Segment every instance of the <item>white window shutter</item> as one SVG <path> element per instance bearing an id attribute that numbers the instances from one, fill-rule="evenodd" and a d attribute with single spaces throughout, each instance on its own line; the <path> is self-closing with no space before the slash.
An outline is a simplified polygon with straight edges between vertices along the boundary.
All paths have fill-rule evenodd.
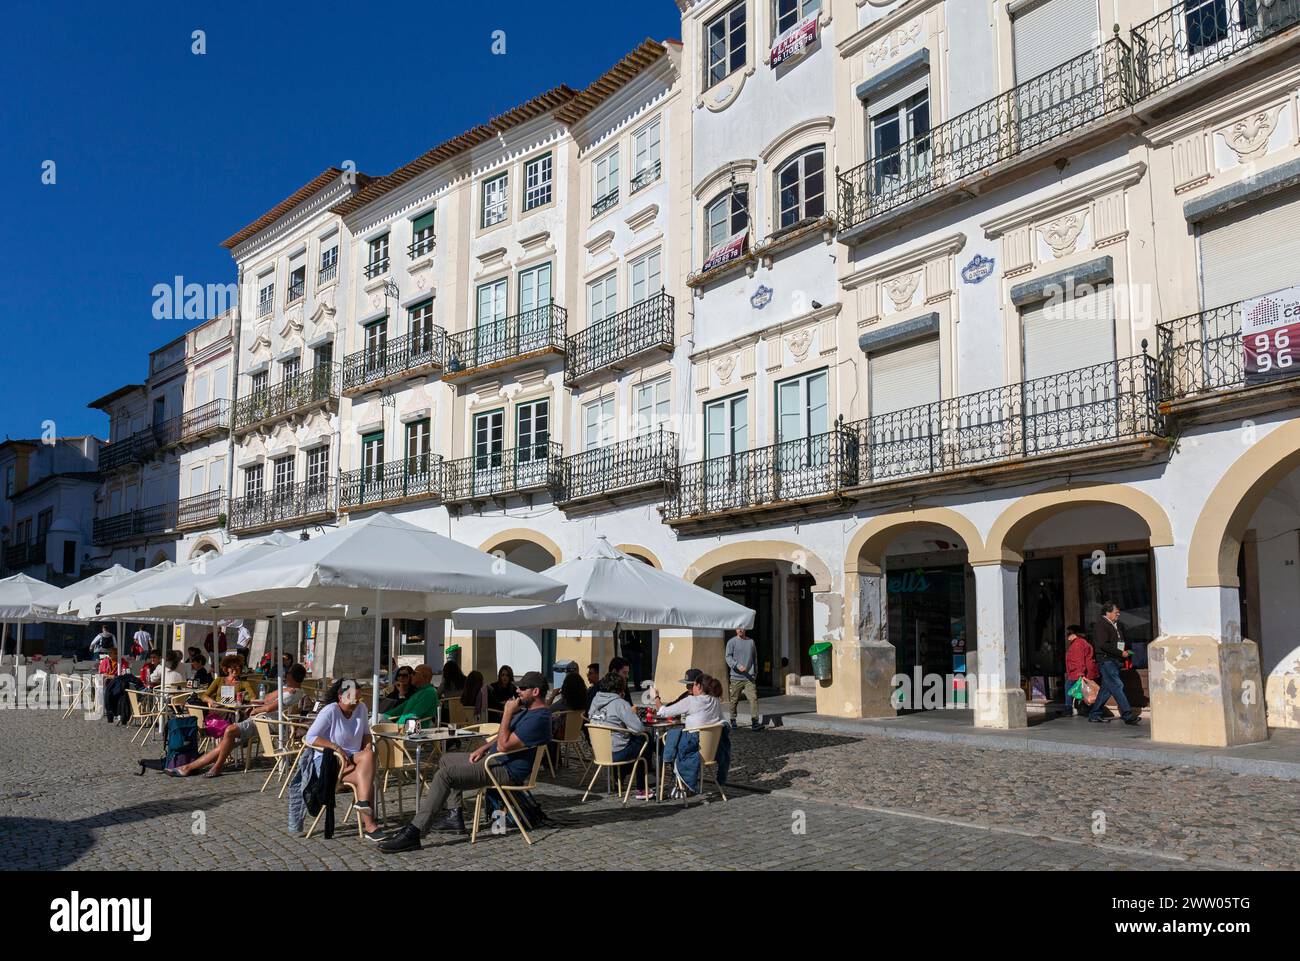
<path id="1" fill-rule="evenodd" d="M 1018 85 L 1097 47 L 1100 41 L 1097 0 L 1046 0 L 1013 15 L 1013 39 L 1015 79 Z"/>
<path id="2" fill-rule="evenodd" d="M 1285 194 L 1264 198 L 1203 222 L 1199 229 L 1203 308 L 1211 309 L 1293 286 L 1296 282 L 1296 265 L 1300 263 L 1300 191 L 1291 191 Z M 1261 249 L 1259 238 L 1268 238 L 1267 252 Z"/>
<path id="3" fill-rule="evenodd" d="M 1026 308 L 1022 313 L 1024 379 L 1029 380 L 1116 360 L 1112 287 L 1108 284 L 1088 290 L 1070 299 L 1054 299 Z"/>
<path id="4" fill-rule="evenodd" d="M 870 412 L 872 417 L 937 402 L 941 399 L 940 360 L 939 338 L 932 337 L 903 347 L 871 354 L 869 360 Z"/>

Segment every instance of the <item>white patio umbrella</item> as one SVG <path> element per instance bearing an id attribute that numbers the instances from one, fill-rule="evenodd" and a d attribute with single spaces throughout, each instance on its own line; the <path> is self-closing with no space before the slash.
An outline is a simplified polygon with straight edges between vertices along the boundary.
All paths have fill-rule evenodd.
<path id="1" fill-rule="evenodd" d="M 209 578 L 204 589 L 211 602 L 265 612 L 349 605 L 375 617 L 372 713 L 377 713 L 382 617 L 426 618 L 458 608 L 496 602 L 549 602 L 564 592 L 561 584 L 383 512 L 275 552 L 259 560 Z"/>
<path id="2" fill-rule="evenodd" d="M 593 547 L 582 556 L 547 569 L 541 575 L 566 585 L 562 596 L 555 602 L 537 606 L 487 607 L 452 612 L 458 629 L 512 629 L 563 628 L 596 630 L 711 629 L 752 628 L 754 611 L 613 548 L 602 535 Z"/>
<path id="3" fill-rule="evenodd" d="M 56 596 L 60 589 L 24 574 L 20 573 L 0 580 L 0 655 L 4 654 L 3 644 L 4 630 L 11 623 L 17 623 L 15 659 L 21 654 L 24 624 L 46 620 L 45 616 L 37 616 L 35 609 L 57 604 Z"/>

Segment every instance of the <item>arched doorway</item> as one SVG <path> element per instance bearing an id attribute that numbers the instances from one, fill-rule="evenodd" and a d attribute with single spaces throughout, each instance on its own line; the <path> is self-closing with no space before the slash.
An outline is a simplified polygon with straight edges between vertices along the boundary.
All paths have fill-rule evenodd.
<path id="1" fill-rule="evenodd" d="M 620 630 L 614 641 L 614 653 L 628 661 L 630 667 L 629 678 L 633 686 L 639 688 L 647 681 L 653 682 L 659 648 L 659 630 Z M 640 562 L 657 569 L 662 569 L 660 562 L 653 553 L 641 546 L 632 544 L 620 544 L 615 548 Z"/>
<path id="2" fill-rule="evenodd" d="M 558 632 L 548 629 L 526 630 L 474 631 L 469 665 L 483 673 L 486 682 L 491 683 L 502 666 L 510 666 L 516 678 L 528 671 L 540 671 L 549 678 L 552 665 L 558 657 Z M 479 549 L 537 573 L 562 562 L 561 551 L 554 541 L 539 533 L 523 529 L 512 529 L 498 534 L 483 543 Z"/>

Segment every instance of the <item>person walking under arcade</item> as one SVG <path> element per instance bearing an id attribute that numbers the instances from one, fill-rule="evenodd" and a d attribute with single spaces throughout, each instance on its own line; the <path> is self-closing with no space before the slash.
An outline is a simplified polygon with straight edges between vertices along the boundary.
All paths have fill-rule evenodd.
<path id="1" fill-rule="evenodd" d="M 1139 713 L 1133 710 L 1126 697 L 1119 672 L 1120 664 L 1131 653 L 1126 647 L 1123 630 L 1119 622 L 1120 610 L 1114 602 L 1109 601 L 1103 604 L 1102 615 L 1094 629 L 1093 646 L 1101 678 L 1101 688 L 1089 714 L 1089 722 L 1100 722 L 1109 720 L 1109 715 L 1103 717 L 1107 702 L 1113 697 L 1126 725 L 1137 725 L 1140 721 Z"/>

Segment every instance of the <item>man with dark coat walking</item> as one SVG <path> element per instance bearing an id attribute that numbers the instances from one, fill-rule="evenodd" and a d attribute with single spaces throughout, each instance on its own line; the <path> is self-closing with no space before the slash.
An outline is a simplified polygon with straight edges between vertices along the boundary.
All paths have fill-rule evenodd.
<path id="1" fill-rule="evenodd" d="M 1114 698 L 1125 724 L 1136 725 L 1141 721 L 1138 712 L 1132 709 L 1125 695 L 1119 672 L 1120 665 L 1128 653 L 1122 627 L 1119 623 L 1119 608 L 1114 602 L 1108 601 L 1102 605 L 1102 615 L 1094 629 L 1093 646 L 1101 677 L 1100 690 L 1089 714 L 1089 722 L 1100 722 L 1108 720 L 1110 715 L 1102 716 L 1109 698 Z"/>

